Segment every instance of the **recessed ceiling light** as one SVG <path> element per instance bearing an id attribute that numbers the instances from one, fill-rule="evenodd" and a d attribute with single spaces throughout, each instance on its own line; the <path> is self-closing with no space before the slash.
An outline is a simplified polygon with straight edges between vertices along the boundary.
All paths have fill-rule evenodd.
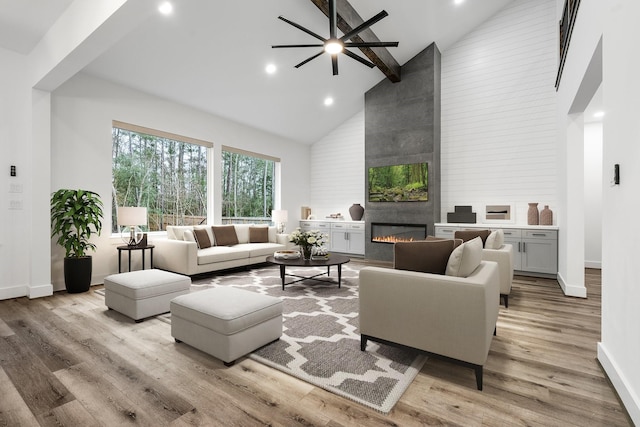
<path id="1" fill-rule="evenodd" d="M 173 9 L 173 7 L 171 3 L 167 1 L 162 3 L 161 3 L 158 8 L 159 12 L 164 15 L 168 15 L 172 13 Z"/>
<path id="2" fill-rule="evenodd" d="M 596 111 L 593 115 L 594 118 L 602 118 L 605 114 L 605 112 L 603 111 L 598 111 L 597 113 Z"/>
<path id="3" fill-rule="evenodd" d="M 456 5 L 460 5 L 464 3 L 465 0 L 454 0 L 454 4 Z"/>
<path id="4" fill-rule="evenodd" d="M 334 99 L 331 97 L 327 97 L 326 99 L 325 97 L 324 104 L 326 106 L 330 106 L 334 103 Z"/>
<path id="5" fill-rule="evenodd" d="M 277 68 L 275 64 L 269 63 L 265 68 L 266 73 L 269 74 L 274 74 L 277 70 Z"/>

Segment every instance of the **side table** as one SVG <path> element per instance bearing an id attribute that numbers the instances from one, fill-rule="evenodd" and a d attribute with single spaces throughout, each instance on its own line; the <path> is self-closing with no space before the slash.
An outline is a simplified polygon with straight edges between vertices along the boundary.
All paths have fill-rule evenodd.
<path id="1" fill-rule="evenodd" d="M 150 250 L 150 268 L 153 269 L 153 251 L 154 245 L 144 245 L 132 246 L 125 245 L 117 247 L 118 253 L 118 272 L 121 273 L 121 259 L 122 251 L 128 251 L 128 271 L 131 271 L 131 251 L 140 250 L 142 251 L 142 269 L 145 270 L 145 250 L 148 249 Z"/>

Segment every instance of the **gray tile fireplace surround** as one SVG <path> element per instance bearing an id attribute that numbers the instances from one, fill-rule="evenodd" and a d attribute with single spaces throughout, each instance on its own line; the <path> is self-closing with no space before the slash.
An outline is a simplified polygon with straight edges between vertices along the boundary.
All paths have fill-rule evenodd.
<path id="1" fill-rule="evenodd" d="M 432 44 L 401 67 L 401 83 L 392 83 L 386 78 L 365 94 L 365 172 L 370 167 L 424 162 L 428 162 L 428 202 L 365 202 L 365 257 L 372 260 L 393 261 L 393 245 L 371 241 L 371 223 L 426 224 L 428 234 L 434 234 L 434 223 L 440 221 L 440 53 L 436 45 Z M 365 176 L 365 187 L 368 192 L 368 176 Z"/>

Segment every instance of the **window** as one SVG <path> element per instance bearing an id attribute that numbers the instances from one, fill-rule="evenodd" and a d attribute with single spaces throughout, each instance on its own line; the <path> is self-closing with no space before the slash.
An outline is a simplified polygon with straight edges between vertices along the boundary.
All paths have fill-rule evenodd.
<path id="1" fill-rule="evenodd" d="M 165 230 L 167 225 L 192 225 L 206 222 L 207 214 L 207 152 L 213 144 L 188 138 L 114 121 L 112 131 L 112 232 L 118 232 L 117 220 L 117 206 L 140 206 L 147 207 L 148 215 L 148 227 L 145 231 L 156 231 Z"/>
<path id="2" fill-rule="evenodd" d="M 224 223 L 240 223 L 244 222 L 259 223 L 270 223 L 271 209 L 274 209 L 275 199 L 274 178 L 276 174 L 276 163 L 279 159 L 229 148 L 223 146 L 222 157 L 222 217 Z"/>

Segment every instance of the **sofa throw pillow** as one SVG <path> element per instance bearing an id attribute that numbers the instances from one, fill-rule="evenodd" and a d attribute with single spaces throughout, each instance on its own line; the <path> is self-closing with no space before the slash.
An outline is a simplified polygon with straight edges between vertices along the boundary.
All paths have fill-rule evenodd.
<path id="1" fill-rule="evenodd" d="M 250 226 L 249 229 L 249 243 L 269 243 L 269 238 L 268 234 L 269 230 L 267 226 Z"/>
<path id="2" fill-rule="evenodd" d="M 185 230 L 183 233 L 183 238 L 182 240 L 189 242 L 193 242 L 197 243 L 196 239 L 195 241 L 195 236 L 193 232 L 193 230 Z"/>
<path id="3" fill-rule="evenodd" d="M 482 260 L 482 251 L 483 249 L 481 237 L 477 237 L 472 240 L 466 242 L 454 249 L 449 258 L 446 269 L 446 275 L 458 277 L 467 277 L 474 272 Z"/>
<path id="4" fill-rule="evenodd" d="M 481 237 L 483 247 L 486 240 L 490 233 L 490 230 L 486 229 L 481 229 L 479 230 L 460 230 L 455 232 L 454 235 L 455 238 L 459 238 L 466 242 L 471 240 L 477 237 Z"/>
<path id="5" fill-rule="evenodd" d="M 395 269 L 437 274 L 444 274 L 446 269 L 449 258 L 456 245 L 455 241 L 451 239 L 429 238 L 423 241 L 400 242 L 394 243 L 394 267 Z"/>
<path id="6" fill-rule="evenodd" d="M 503 246 L 504 242 L 504 233 L 502 229 L 498 229 L 491 232 L 486 241 L 484 247 L 487 249 L 499 249 Z"/>
<path id="7" fill-rule="evenodd" d="M 206 229 L 200 228 L 198 229 L 194 228 L 193 233 L 194 236 L 199 249 L 203 249 L 211 247 L 211 242 L 210 240 Z"/>
<path id="8" fill-rule="evenodd" d="M 212 226 L 216 246 L 226 246 L 238 244 L 238 240 L 235 229 L 234 225 L 229 225 L 225 226 Z"/>

